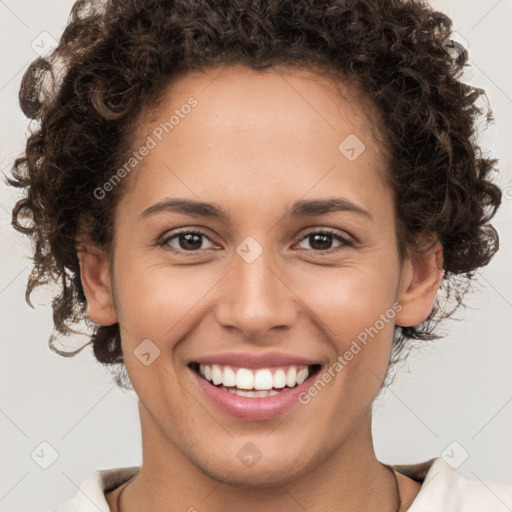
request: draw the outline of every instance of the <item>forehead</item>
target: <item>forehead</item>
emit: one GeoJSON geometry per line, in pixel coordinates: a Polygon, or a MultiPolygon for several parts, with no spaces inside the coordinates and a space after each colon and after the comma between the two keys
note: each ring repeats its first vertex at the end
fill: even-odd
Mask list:
{"type": "Polygon", "coordinates": [[[202,70],[188,71],[173,79],[162,95],[161,101],[156,109],[147,111],[139,123],[142,133],[159,121],[168,119],[175,109],[179,110],[192,95],[197,100],[200,108],[194,108],[194,114],[188,124],[202,123],[206,127],[208,122],[214,121],[211,132],[223,135],[230,132],[239,133],[240,129],[251,130],[272,123],[272,128],[280,125],[287,128],[286,133],[310,138],[317,129],[324,135],[326,130],[342,132],[348,128],[355,130],[363,138],[373,131],[376,120],[380,120],[380,112],[365,93],[357,86],[344,80],[339,73],[328,78],[319,71],[297,65],[275,66],[262,70],[255,70],[239,64],[202,70]]]}
{"type": "Polygon", "coordinates": [[[165,91],[156,109],[147,112],[137,125],[137,135],[141,145],[150,137],[155,143],[130,178],[130,187],[137,187],[137,198],[146,203],[159,201],[162,195],[211,196],[219,192],[234,199],[249,190],[253,199],[268,200],[299,198],[311,191],[325,194],[334,187],[350,200],[356,189],[371,202],[372,184],[382,188],[385,158],[372,133],[378,114],[369,100],[354,87],[340,81],[335,83],[314,72],[300,68],[273,68],[260,72],[241,66],[230,66],[187,73],[175,80],[165,91]],[[191,98],[197,103],[190,109],[191,98]]]}

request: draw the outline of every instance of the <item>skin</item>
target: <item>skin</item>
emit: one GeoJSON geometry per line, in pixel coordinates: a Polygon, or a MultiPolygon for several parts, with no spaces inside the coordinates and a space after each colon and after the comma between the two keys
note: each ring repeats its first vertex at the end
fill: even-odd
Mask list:
{"type": "MultiPolygon", "coordinates": [[[[396,510],[397,500],[393,476],[375,457],[371,428],[371,406],[387,370],[393,334],[392,320],[306,405],[296,404],[289,414],[272,420],[248,421],[228,416],[216,409],[198,387],[185,363],[195,357],[229,351],[280,352],[314,358],[326,368],[347,351],[355,338],[397,303],[402,307],[393,320],[400,326],[416,325],[428,317],[442,278],[442,250],[438,243],[425,253],[412,253],[401,263],[395,231],[393,195],[383,176],[387,161],[371,134],[372,119],[379,115],[363,97],[345,84],[342,100],[332,83],[304,70],[275,68],[260,73],[239,65],[186,74],[167,88],[161,106],[141,119],[137,134],[141,142],[192,95],[199,104],[172,129],[127,178],[116,212],[114,243],[110,266],[107,253],[84,240],[80,260],[90,319],[105,326],[119,321],[126,367],[138,397],[144,458],[140,472],[126,487],[120,502],[122,511],[150,510],[247,511],[396,510]],[[230,212],[229,222],[166,211],[141,219],[141,212],[168,197],[213,202],[230,212]],[[370,217],[347,210],[290,220],[284,215],[296,200],[343,197],[370,213],[370,217]],[[187,241],[176,237],[159,246],[158,241],[173,235],[178,228],[200,229],[206,236],[197,241],[196,255],[187,255],[187,241]],[[354,161],[349,161],[337,147],[350,134],[355,134],[367,147],[354,161]],[[147,367],[133,353],[144,339],[150,339],[162,353],[147,367]],[[248,264],[235,250],[250,235],[263,248],[260,257],[248,264]],[[236,453],[249,441],[263,454],[252,468],[241,463],[236,453]],[[329,227],[355,243],[347,245],[333,237],[323,241],[307,235],[329,227]],[[322,249],[335,248],[331,254],[322,254],[322,249]]],[[[415,499],[421,485],[398,473],[403,511],[415,499]]],[[[120,487],[106,495],[110,508],[115,511],[120,487]]]]}

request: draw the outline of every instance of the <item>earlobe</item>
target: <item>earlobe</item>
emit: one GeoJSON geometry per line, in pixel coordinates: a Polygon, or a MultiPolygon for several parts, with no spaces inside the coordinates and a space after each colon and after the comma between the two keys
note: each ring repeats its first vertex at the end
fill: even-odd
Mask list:
{"type": "Polygon", "coordinates": [[[87,313],[90,319],[97,324],[105,326],[114,324],[118,321],[113,302],[113,298],[110,273],[106,251],[90,243],[80,243],[78,249],[77,254],[80,265],[80,275],[82,284],[87,301],[87,313]]]}
{"type": "Polygon", "coordinates": [[[405,261],[402,268],[401,279],[398,301],[403,307],[396,316],[396,325],[404,327],[415,326],[426,320],[431,313],[436,295],[439,289],[444,275],[443,264],[443,253],[441,243],[438,241],[425,251],[410,251],[408,260],[405,261]]]}

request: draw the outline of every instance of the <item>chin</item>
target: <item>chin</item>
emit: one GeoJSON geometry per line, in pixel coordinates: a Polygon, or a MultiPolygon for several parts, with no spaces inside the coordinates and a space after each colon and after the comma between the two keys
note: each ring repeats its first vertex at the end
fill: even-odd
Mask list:
{"type": "Polygon", "coordinates": [[[226,473],[212,472],[208,473],[203,469],[209,477],[226,485],[243,488],[252,488],[256,489],[269,488],[275,488],[276,486],[285,484],[289,481],[293,481],[296,476],[288,471],[276,471],[275,467],[267,468],[261,468],[257,470],[253,468],[246,470],[236,467],[226,473]]]}
{"type": "Polygon", "coordinates": [[[298,463],[298,456],[293,460],[284,460],[277,455],[272,461],[268,459],[264,462],[263,457],[251,466],[246,466],[237,459],[233,463],[232,459],[223,461],[222,466],[205,465],[204,460],[197,466],[201,471],[214,480],[224,484],[242,488],[273,488],[280,485],[283,485],[294,480],[307,472],[307,466],[298,463]]]}

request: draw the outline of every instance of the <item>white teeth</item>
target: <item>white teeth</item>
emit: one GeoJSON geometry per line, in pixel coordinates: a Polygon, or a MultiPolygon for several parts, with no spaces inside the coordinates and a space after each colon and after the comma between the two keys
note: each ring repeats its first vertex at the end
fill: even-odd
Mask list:
{"type": "Polygon", "coordinates": [[[212,380],[215,385],[221,384],[223,381],[223,373],[218,365],[214,364],[211,369],[211,374],[212,380]]]}
{"type": "Polygon", "coordinates": [[[222,386],[220,387],[228,392],[239,396],[250,397],[265,397],[278,395],[280,392],[273,390],[274,389],[268,390],[250,391],[246,391],[234,388],[229,388],[222,386]]]}
{"type": "Polygon", "coordinates": [[[236,375],[232,368],[228,366],[224,366],[223,377],[223,385],[229,387],[236,386],[236,375]]]}
{"type": "Polygon", "coordinates": [[[307,378],[309,373],[307,368],[298,370],[296,379],[298,385],[302,384],[307,378]]]}
{"type": "Polygon", "coordinates": [[[284,368],[279,368],[275,369],[265,368],[255,370],[244,368],[235,368],[227,365],[215,364],[205,364],[201,363],[199,366],[199,373],[207,380],[217,386],[222,385],[228,392],[238,392],[238,390],[246,390],[242,396],[252,396],[256,397],[271,396],[279,393],[281,389],[287,388],[292,388],[303,383],[309,377],[309,368],[304,366],[291,366],[284,368]],[[256,394],[247,394],[250,390],[256,394]]]}
{"type": "Polygon", "coordinates": [[[295,367],[290,367],[287,372],[286,379],[286,385],[289,387],[293,387],[296,383],[296,381],[297,371],[295,367]]]}
{"type": "Polygon", "coordinates": [[[286,385],[287,380],[286,375],[283,369],[279,368],[275,372],[273,376],[273,386],[271,387],[278,388],[284,388],[286,385]]]}
{"type": "Polygon", "coordinates": [[[257,397],[257,395],[255,391],[247,391],[237,390],[235,394],[237,394],[238,396],[253,397],[251,398],[257,397]]]}
{"type": "Polygon", "coordinates": [[[236,387],[240,389],[253,389],[254,381],[254,377],[252,373],[249,369],[239,368],[236,374],[236,387]]]}
{"type": "Polygon", "coordinates": [[[273,385],[273,379],[271,371],[268,369],[257,370],[254,377],[254,389],[259,390],[268,390],[272,389],[273,385]]]}

